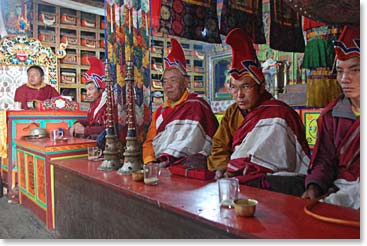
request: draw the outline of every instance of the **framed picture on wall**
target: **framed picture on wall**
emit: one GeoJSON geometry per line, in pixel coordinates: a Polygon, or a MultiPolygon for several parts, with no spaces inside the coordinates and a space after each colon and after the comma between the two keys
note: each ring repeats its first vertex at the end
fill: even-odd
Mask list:
{"type": "Polygon", "coordinates": [[[305,127],[306,139],[308,143],[311,150],[312,150],[316,142],[317,130],[317,120],[320,115],[322,109],[303,109],[301,110],[302,120],[303,122],[305,127]]]}
{"type": "Polygon", "coordinates": [[[209,76],[211,95],[213,101],[224,100],[228,100],[232,99],[232,97],[229,88],[229,75],[228,73],[231,67],[232,55],[230,52],[225,54],[217,55],[209,57],[209,76]]]}

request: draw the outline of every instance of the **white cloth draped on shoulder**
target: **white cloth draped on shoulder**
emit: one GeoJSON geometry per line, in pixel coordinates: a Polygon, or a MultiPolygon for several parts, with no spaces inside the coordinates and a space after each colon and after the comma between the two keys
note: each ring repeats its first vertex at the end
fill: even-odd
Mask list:
{"type": "MultiPolygon", "coordinates": [[[[279,171],[282,175],[301,174],[306,174],[309,161],[309,157],[305,153],[294,132],[287,124],[285,120],[281,118],[264,118],[266,119],[259,120],[255,126],[246,136],[240,145],[235,146],[233,154],[231,156],[231,160],[249,157],[251,162],[271,170],[275,176],[279,171]]],[[[235,171],[236,167],[231,168],[235,171]]]]}

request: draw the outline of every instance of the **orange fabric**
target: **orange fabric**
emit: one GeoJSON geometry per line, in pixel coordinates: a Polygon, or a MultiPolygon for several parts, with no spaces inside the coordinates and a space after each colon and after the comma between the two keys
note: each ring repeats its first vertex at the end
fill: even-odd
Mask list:
{"type": "Polygon", "coordinates": [[[147,133],[146,138],[146,139],[143,144],[143,160],[144,164],[148,163],[152,161],[155,161],[155,155],[152,143],[154,136],[155,138],[156,132],[156,112],[158,111],[155,111],[152,116],[152,120],[147,133]]]}
{"type": "MultiPolygon", "coordinates": [[[[154,113],[153,111],[152,120],[148,130],[145,142],[143,144],[143,160],[144,164],[151,162],[156,160],[155,154],[153,146],[153,140],[156,135],[157,131],[156,126],[156,120],[158,116],[155,114],[159,111],[157,109],[154,113]]],[[[178,102],[174,103],[175,104],[170,105],[170,101],[167,99],[163,106],[161,107],[166,108],[174,108],[188,99],[189,95],[188,91],[186,90],[183,95],[178,102]]]]}

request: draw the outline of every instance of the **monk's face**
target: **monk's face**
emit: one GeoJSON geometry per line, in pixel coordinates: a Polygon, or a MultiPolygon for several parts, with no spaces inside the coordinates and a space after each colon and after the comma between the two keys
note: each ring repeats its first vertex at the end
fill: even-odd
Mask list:
{"type": "Polygon", "coordinates": [[[264,83],[260,84],[262,85],[257,84],[253,78],[249,76],[244,76],[237,80],[232,77],[231,76],[230,83],[230,90],[233,97],[233,98],[239,107],[240,109],[244,110],[251,111],[255,108],[259,101],[262,94],[265,90],[264,83]]]}
{"type": "Polygon", "coordinates": [[[102,94],[104,90],[102,89],[97,89],[97,88],[93,82],[88,82],[86,86],[87,94],[87,100],[91,102],[95,102],[102,94]]]}
{"type": "Polygon", "coordinates": [[[188,78],[187,78],[177,69],[170,69],[166,71],[165,72],[163,76],[163,88],[166,95],[172,104],[173,103],[177,102],[181,98],[185,91],[188,85],[188,78]]]}
{"type": "Polygon", "coordinates": [[[356,100],[360,100],[360,57],[354,57],[347,60],[341,61],[343,60],[337,60],[336,66],[337,74],[337,79],[346,97],[356,100]]]}
{"type": "Polygon", "coordinates": [[[41,85],[43,80],[43,76],[42,76],[40,71],[36,68],[30,68],[27,73],[28,79],[28,83],[36,87],[41,85]]]}

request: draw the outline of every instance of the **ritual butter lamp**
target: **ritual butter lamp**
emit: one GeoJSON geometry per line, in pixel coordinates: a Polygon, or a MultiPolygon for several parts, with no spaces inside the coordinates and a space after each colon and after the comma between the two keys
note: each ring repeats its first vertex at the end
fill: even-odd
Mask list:
{"type": "Polygon", "coordinates": [[[141,182],[144,181],[144,170],[138,170],[133,172],[132,173],[132,177],[133,181],[141,182]]]}
{"type": "Polygon", "coordinates": [[[141,145],[139,143],[136,134],[136,124],[134,108],[134,86],[133,67],[133,63],[131,57],[127,64],[125,82],[126,82],[127,98],[127,122],[128,128],[126,140],[126,145],[124,155],[123,153],[124,159],[124,163],[122,167],[116,172],[121,175],[127,175],[132,174],[132,172],[136,171],[141,169],[143,164],[142,161],[141,145]]]}
{"type": "Polygon", "coordinates": [[[98,170],[107,171],[118,170],[121,166],[118,139],[116,135],[115,126],[113,116],[114,116],[113,112],[114,106],[113,108],[112,91],[113,81],[111,78],[109,70],[109,64],[108,59],[106,59],[105,66],[105,75],[102,81],[106,84],[107,90],[107,103],[106,101],[107,106],[106,111],[107,109],[106,120],[106,134],[105,138],[106,140],[105,149],[103,153],[104,155],[104,159],[102,163],[98,168],[98,170]]]}

